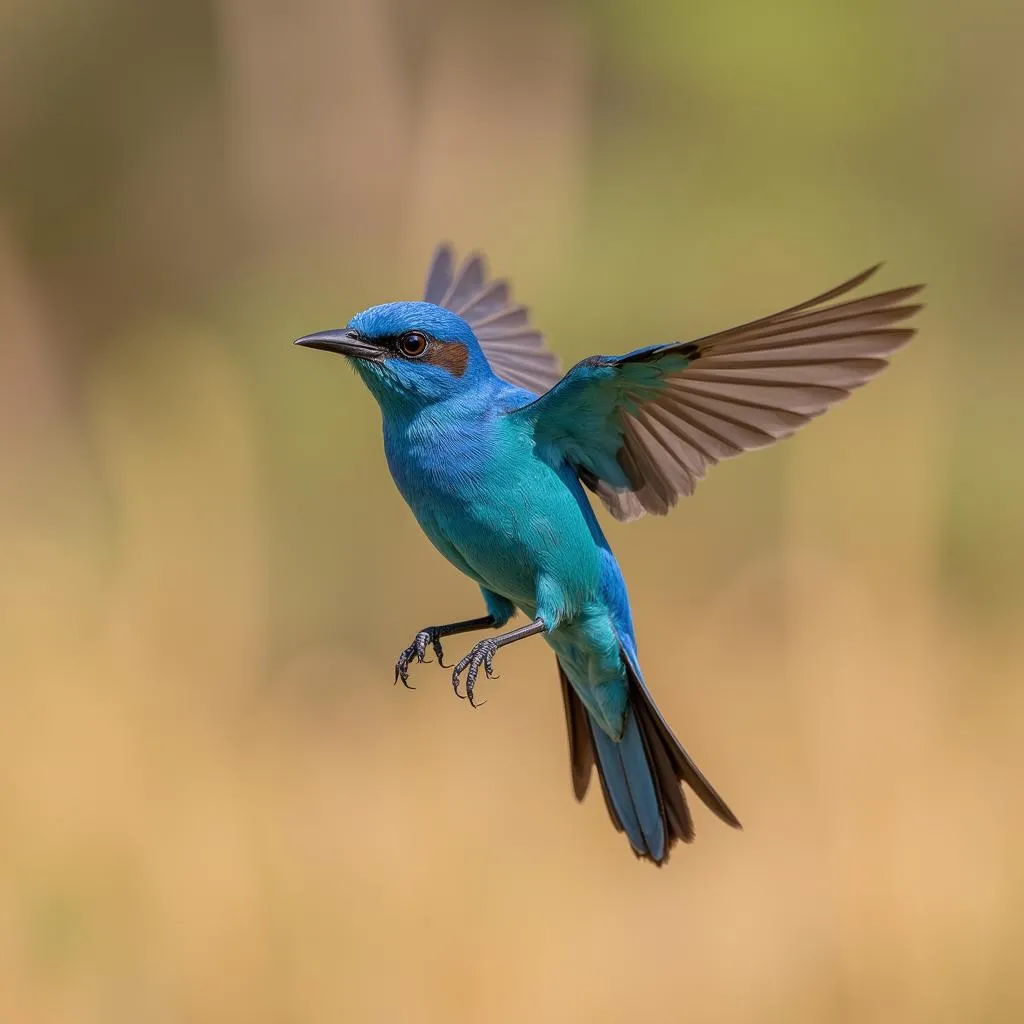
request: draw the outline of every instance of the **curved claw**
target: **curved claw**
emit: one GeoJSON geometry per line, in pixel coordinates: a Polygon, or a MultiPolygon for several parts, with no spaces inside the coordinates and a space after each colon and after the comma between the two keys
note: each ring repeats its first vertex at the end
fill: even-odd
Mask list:
{"type": "Polygon", "coordinates": [[[458,661],[454,667],[452,675],[452,684],[455,695],[461,699],[465,699],[465,695],[460,692],[460,685],[461,681],[460,677],[461,673],[465,670],[471,659],[472,651],[458,661]]]}
{"type": "Polygon", "coordinates": [[[468,654],[459,661],[454,669],[452,677],[453,688],[457,696],[463,699],[468,699],[471,706],[475,708],[484,705],[486,701],[477,702],[474,698],[475,685],[481,664],[488,678],[494,678],[493,667],[493,660],[497,647],[492,639],[486,639],[475,645],[468,654]],[[465,672],[465,695],[459,691],[462,672],[465,672]]]}
{"type": "Polygon", "coordinates": [[[403,651],[395,665],[395,673],[394,684],[397,684],[400,679],[406,689],[416,689],[408,682],[408,667],[416,654],[415,645],[411,645],[403,651]]]}
{"type": "Polygon", "coordinates": [[[443,663],[443,651],[440,638],[435,636],[431,638],[431,644],[439,666],[443,668],[448,668],[452,666],[443,663]]]}
{"type": "Polygon", "coordinates": [[[438,662],[443,665],[440,639],[433,628],[428,628],[418,632],[412,644],[403,651],[396,663],[395,670],[395,685],[400,680],[407,689],[416,689],[408,681],[408,670],[410,665],[414,660],[418,663],[429,663],[426,654],[427,645],[430,644],[438,658],[438,662]]]}

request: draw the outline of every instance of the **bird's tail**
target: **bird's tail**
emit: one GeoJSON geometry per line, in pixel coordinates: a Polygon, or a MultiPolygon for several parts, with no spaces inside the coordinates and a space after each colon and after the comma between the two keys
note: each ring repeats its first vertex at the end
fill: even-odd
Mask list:
{"type": "Polygon", "coordinates": [[[629,703],[623,736],[616,742],[592,719],[559,664],[568,727],[574,791],[578,800],[583,800],[595,762],[608,811],[617,830],[625,831],[636,856],[664,864],[675,841],[691,842],[694,837],[693,821],[681,783],[685,782],[720,819],[738,829],[741,824],[672,733],[627,654],[622,651],[629,679],[629,703]]]}

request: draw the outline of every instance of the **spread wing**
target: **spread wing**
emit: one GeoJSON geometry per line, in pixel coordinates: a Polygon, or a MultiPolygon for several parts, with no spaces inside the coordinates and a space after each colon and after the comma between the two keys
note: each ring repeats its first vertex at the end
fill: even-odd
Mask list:
{"type": "Polygon", "coordinates": [[[618,357],[595,356],[576,364],[547,394],[511,415],[530,418],[538,446],[552,461],[568,461],[617,518],[630,519],[647,512],[666,514],[719,460],[784,439],[884,369],[892,353],[912,337],[914,329],[892,326],[915,314],[922,306],[907,303],[923,286],[906,287],[842,303],[825,305],[863,284],[878,268],[874,267],[817,297],[761,319],[690,342],[678,342],[642,348],[618,357]]]}
{"type": "Polygon", "coordinates": [[[434,252],[426,279],[424,300],[442,306],[466,320],[474,332],[494,373],[510,383],[539,395],[546,391],[559,380],[561,373],[558,359],[546,348],[542,334],[530,327],[528,308],[513,302],[509,285],[505,279],[488,280],[486,261],[481,253],[471,253],[456,270],[453,248],[441,243],[434,252]]]}

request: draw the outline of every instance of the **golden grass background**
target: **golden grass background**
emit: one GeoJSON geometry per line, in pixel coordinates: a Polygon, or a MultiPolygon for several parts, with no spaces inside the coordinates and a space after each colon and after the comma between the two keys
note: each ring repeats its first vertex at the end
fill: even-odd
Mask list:
{"type": "Polygon", "coordinates": [[[1020,10],[1014,5],[608,4],[253,2],[49,4],[0,4],[0,989],[2,1022],[411,1021],[1012,1022],[1024,1015],[1024,826],[1020,822],[1024,735],[1024,406],[1021,402],[1024,233],[1020,10]],[[884,256],[881,285],[929,282],[920,335],[880,380],[787,445],[722,466],[668,519],[608,529],[631,584],[645,671],[671,723],[746,824],[733,834],[698,808],[698,841],[660,871],[634,861],[594,792],[580,809],[570,795],[562,713],[550,652],[538,642],[507,652],[480,712],[455,700],[436,665],[417,668],[414,693],[390,686],[392,661],[420,625],[476,614],[476,593],[429,548],[386,478],[375,407],[340,361],[290,349],[289,341],[376,301],[412,296],[435,238],[486,247],[566,359],[709,331],[802,299],[884,256]]]}

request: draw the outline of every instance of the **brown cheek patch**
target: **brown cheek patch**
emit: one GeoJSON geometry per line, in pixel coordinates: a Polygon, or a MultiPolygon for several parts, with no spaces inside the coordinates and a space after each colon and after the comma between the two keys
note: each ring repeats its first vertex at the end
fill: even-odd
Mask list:
{"type": "Polygon", "coordinates": [[[462,377],[466,370],[469,359],[469,351],[466,345],[456,342],[438,342],[433,345],[425,360],[433,365],[441,367],[456,377],[462,377]]]}

